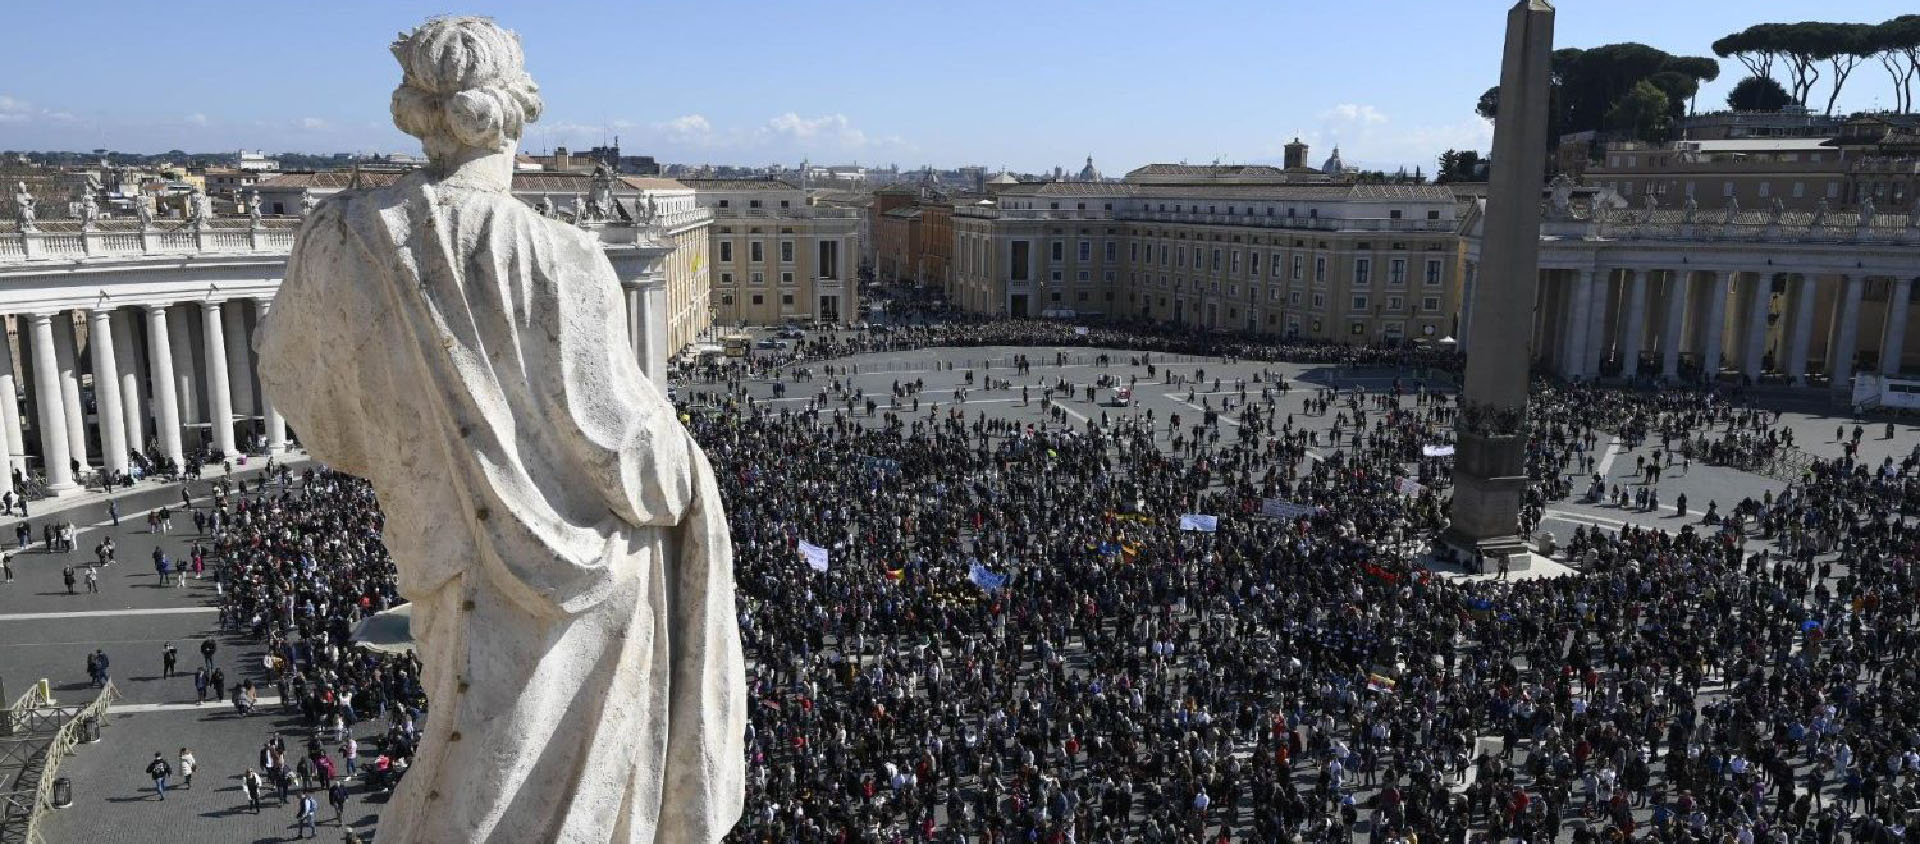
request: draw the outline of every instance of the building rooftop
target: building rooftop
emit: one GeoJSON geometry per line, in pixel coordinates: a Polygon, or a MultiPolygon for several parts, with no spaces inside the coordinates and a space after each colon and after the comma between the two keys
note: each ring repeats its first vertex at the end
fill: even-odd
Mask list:
{"type": "Polygon", "coordinates": [[[680,177],[676,181],[684,186],[698,190],[726,190],[739,191],[744,190],[795,191],[800,190],[798,186],[779,179],[768,177],[746,178],[698,177],[680,177]]]}

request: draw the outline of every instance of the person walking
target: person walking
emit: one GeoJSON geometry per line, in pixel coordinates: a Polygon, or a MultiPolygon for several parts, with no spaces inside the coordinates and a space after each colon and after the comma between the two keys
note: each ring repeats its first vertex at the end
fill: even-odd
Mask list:
{"type": "Polygon", "coordinates": [[[336,826],[344,826],[344,813],[349,797],[348,789],[344,782],[335,781],[328,790],[328,800],[334,811],[336,826]]]}
{"type": "Polygon", "coordinates": [[[68,595],[76,594],[75,587],[77,580],[76,575],[72,566],[68,565],[63,567],[62,576],[68,595]]]}
{"type": "Polygon", "coordinates": [[[262,809],[263,784],[260,775],[252,768],[248,768],[243,775],[243,788],[248,797],[253,813],[258,814],[262,809]]]}
{"type": "Polygon", "coordinates": [[[211,637],[204,639],[199,648],[203,658],[204,665],[210,669],[213,665],[214,657],[218,647],[216,641],[211,637]]]}
{"type": "Polygon", "coordinates": [[[13,553],[0,552],[0,575],[6,583],[11,583],[14,579],[14,573],[11,564],[13,557],[13,553]]]}
{"type": "Polygon", "coordinates": [[[313,798],[310,794],[302,794],[298,802],[296,821],[299,826],[299,833],[297,837],[302,838],[312,837],[317,838],[316,818],[317,807],[313,798]]]}
{"type": "Polygon", "coordinates": [[[195,671],[194,682],[197,694],[197,704],[206,702],[210,678],[208,669],[204,665],[195,671]]]}
{"type": "Polygon", "coordinates": [[[86,569],[84,577],[88,592],[91,594],[99,594],[99,582],[96,568],[89,565],[86,569]]]}
{"type": "Polygon", "coordinates": [[[117,501],[110,500],[108,504],[108,512],[113,526],[119,526],[120,522],[120,513],[117,505],[117,501]]]}
{"type": "Polygon", "coordinates": [[[96,688],[104,687],[110,681],[109,666],[109,660],[103,649],[96,649],[90,660],[91,670],[93,674],[93,683],[96,688]]]}
{"type": "Polygon", "coordinates": [[[189,790],[192,786],[192,780],[197,768],[197,759],[190,749],[183,746],[178,753],[179,767],[179,773],[182,778],[181,788],[189,790]]]}
{"type": "Polygon", "coordinates": [[[176,671],[178,655],[176,646],[170,641],[166,641],[163,646],[162,658],[163,664],[163,678],[169,678],[174,675],[176,671]]]}
{"type": "Polygon", "coordinates": [[[154,789],[160,800],[164,801],[166,797],[167,781],[172,773],[171,767],[160,751],[155,751],[152,759],[144,770],[151,778],[154,784],[154,789]]]}

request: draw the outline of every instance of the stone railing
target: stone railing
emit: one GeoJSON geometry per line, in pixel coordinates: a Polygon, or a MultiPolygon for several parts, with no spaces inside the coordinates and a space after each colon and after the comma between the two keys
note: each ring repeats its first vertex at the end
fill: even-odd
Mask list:
{"type": "Polygon", "coordinates": [[[24,232],[14,225],[0,231],[0,264],[42,260],[61,261],[151,255],[243,253],[285,253],[290,250],[300,219],[277,217],[254,221],[246,219],[217,219],[197,226],[173,221],[145,226],[124,221],[105,221],[88,228],[69,221],[48,222],[24,232]]]}
{"type": "Polygon", "coordinates": [[[1753,211],[1736,213],[1730,218],[1722,211],[1620,209],[1604,213],[1597,219],[1583,214],[1577,217],[1547,216],[1541,223],[1541,235],[1566,239],[1673,240],[1708,242],[1737,242],[1920,245],[1920,220],[1905,214],[1876,213],[1866,221],[1855,211],[1825,213],[1753,211]]]}

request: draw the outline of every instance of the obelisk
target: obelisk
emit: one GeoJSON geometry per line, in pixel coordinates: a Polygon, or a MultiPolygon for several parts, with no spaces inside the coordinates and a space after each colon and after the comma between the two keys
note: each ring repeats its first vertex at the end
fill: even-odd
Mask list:
{"type": "Polygon", "coordinates": [[[1478,276],[1472,299],[1465,381],[1458,420],[1451,521],[1442,541],[1493,560],[1507,557],[1516,569],[1531,559],[1518,525],[1526,484],[1526,412],[1534,305],[1537,288],[1539,209],[1544,181],[1553,8],[1546,0],[1519,0],[1508,14],[1478,276]]]}

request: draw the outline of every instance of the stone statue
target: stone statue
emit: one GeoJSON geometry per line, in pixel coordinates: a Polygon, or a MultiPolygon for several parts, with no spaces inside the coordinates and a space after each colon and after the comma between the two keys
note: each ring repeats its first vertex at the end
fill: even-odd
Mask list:
{"type": "Polygon", "coordinates": [[[142,229],[151,228],[155,217],[155,200],[153,196],[143,191],[135,196],[134,203],[134,209],[142,229]]]}
{"type": "Polygon", "coordinates": [[[1566,220],[1572,218],[1571,198],[1573,182],[1564,172],[1554,178],[1550,185],[1550,213],[1555,220],[1566,220]]]}
{"type": "Polygon", "coordinates": [[[371,480],[387,517],[384,538],[396,563],[432,711],[414,763],[382,813],[380,842],[717,842],[736,823],[744,798],[745,673],[736,615],[729,534],[712,468],[657,387],[641,371],[631,351],[621,284],[594,236],[541,217],[510,193],[518,140],[543,107],[515,34],[482,17],[441,17],[401,35],[391,48],[405,75],[390,104],[397,128],[420,138],[430,163],[391,184],[329,197],[302,224],[270,317],[257,333],[259,380],[318,460],[371,480]]]}
{"type": "Polygon", "coordinates": [[[211,217],[210,199],[202,189],[195,187],[188,200],[188,213],[191,224],[196,228],[203,227],[211,217]]]}
{"type": "Polygon", "coordinates": [[[1861,201],[1859,209],[1858,226],[1862,228],[1872,227],[1875,223],[1876,207],[1871,196],[1864,196],[1861,201]]]}
{"type": "Polygon", "coordinates": [[[1786,210],[1783,200],[1777,196],[1772,199],[1770,209],[1769,222],[1776,225],[1780,223],[1786,212],[1786,210]]]}
{"type": "Polygon", "coordinates": [[[613,179],[605,165],[600,165],[595,168],[591,181],[591,191],[588,207],[590,216],[596,220],[607,219],[611,214],[611,210],[614,206],[613,187],[613,179]]]}
{"type": "Polygon", "coordinates": [[[654,196],[650,193],[645,194],[644,212],[646,221],[651,222],[655,221],[658,214],[654,196]]]}
{"type": "Polygon", "coordinates": [[[301,216],[305,217],[311,214],[314,209],[318,204],[318,199],[310,189],[303,189],[300,202],[301,216]]]}
{"type": "Polygon", "coordinates": [[[1688,224],[1694,224],[1698,209],[1698,205],[1697,201],[1693,196],[1689,195],[1686,199],[1683,205],[1683,221],[1688,224]]]}
{"type": "Polygon", "coordinates": [[[14,199],[16,207],[16,217],[20,231],[37,231],[36,219],[37,211],[37,202],[23,181],[17,181],[14,199]]]}
{"type": "Polygon", "coordinates": [[[1723,222],[1730,225],[1737,222],[1740,209],[1736,196],[1729,196],[1725,210],[1725,214],[1723,222]]]}
{"type": "Polygon", "coordinates": [[[92,192],[87,192],[82,195],[79,205],[79,214],[82,230],[89,231],[94,229],[99,219],[100,211],[97,200],[92,192]]]}
{"type": "Polygon", "coordinates": [[[262,201],[257,191],[249,191],[245,200],[246,210],[252,224],[256,226],[260,223],[262,216],[262,201]]]}
{"type": "MultiPolygon", "coordinates": [[[[1830,212],[1830,206],[1827,199],[1823,198],[1818,201],[1809,223],[1809,227],[1818,227],[1824,225],[1830,212]]],[[[1784,204],[1777,196],[1775,200],[1774,217],[1776,223],[1784,212],[1784,204]]]]}
{"type": "Polygon", "coordinates": [[[541,216],[550,218],[554,216],[556,210],[551,195],[543,195],[536,209],[541,216]]]}
{"type": "Polygon", "coordinates": [[[1653,222],[1659,206],[1658,197],[1652,193],[1646,193],[1643,198],[1643,222],[1648,223],[1653,222]]]}

